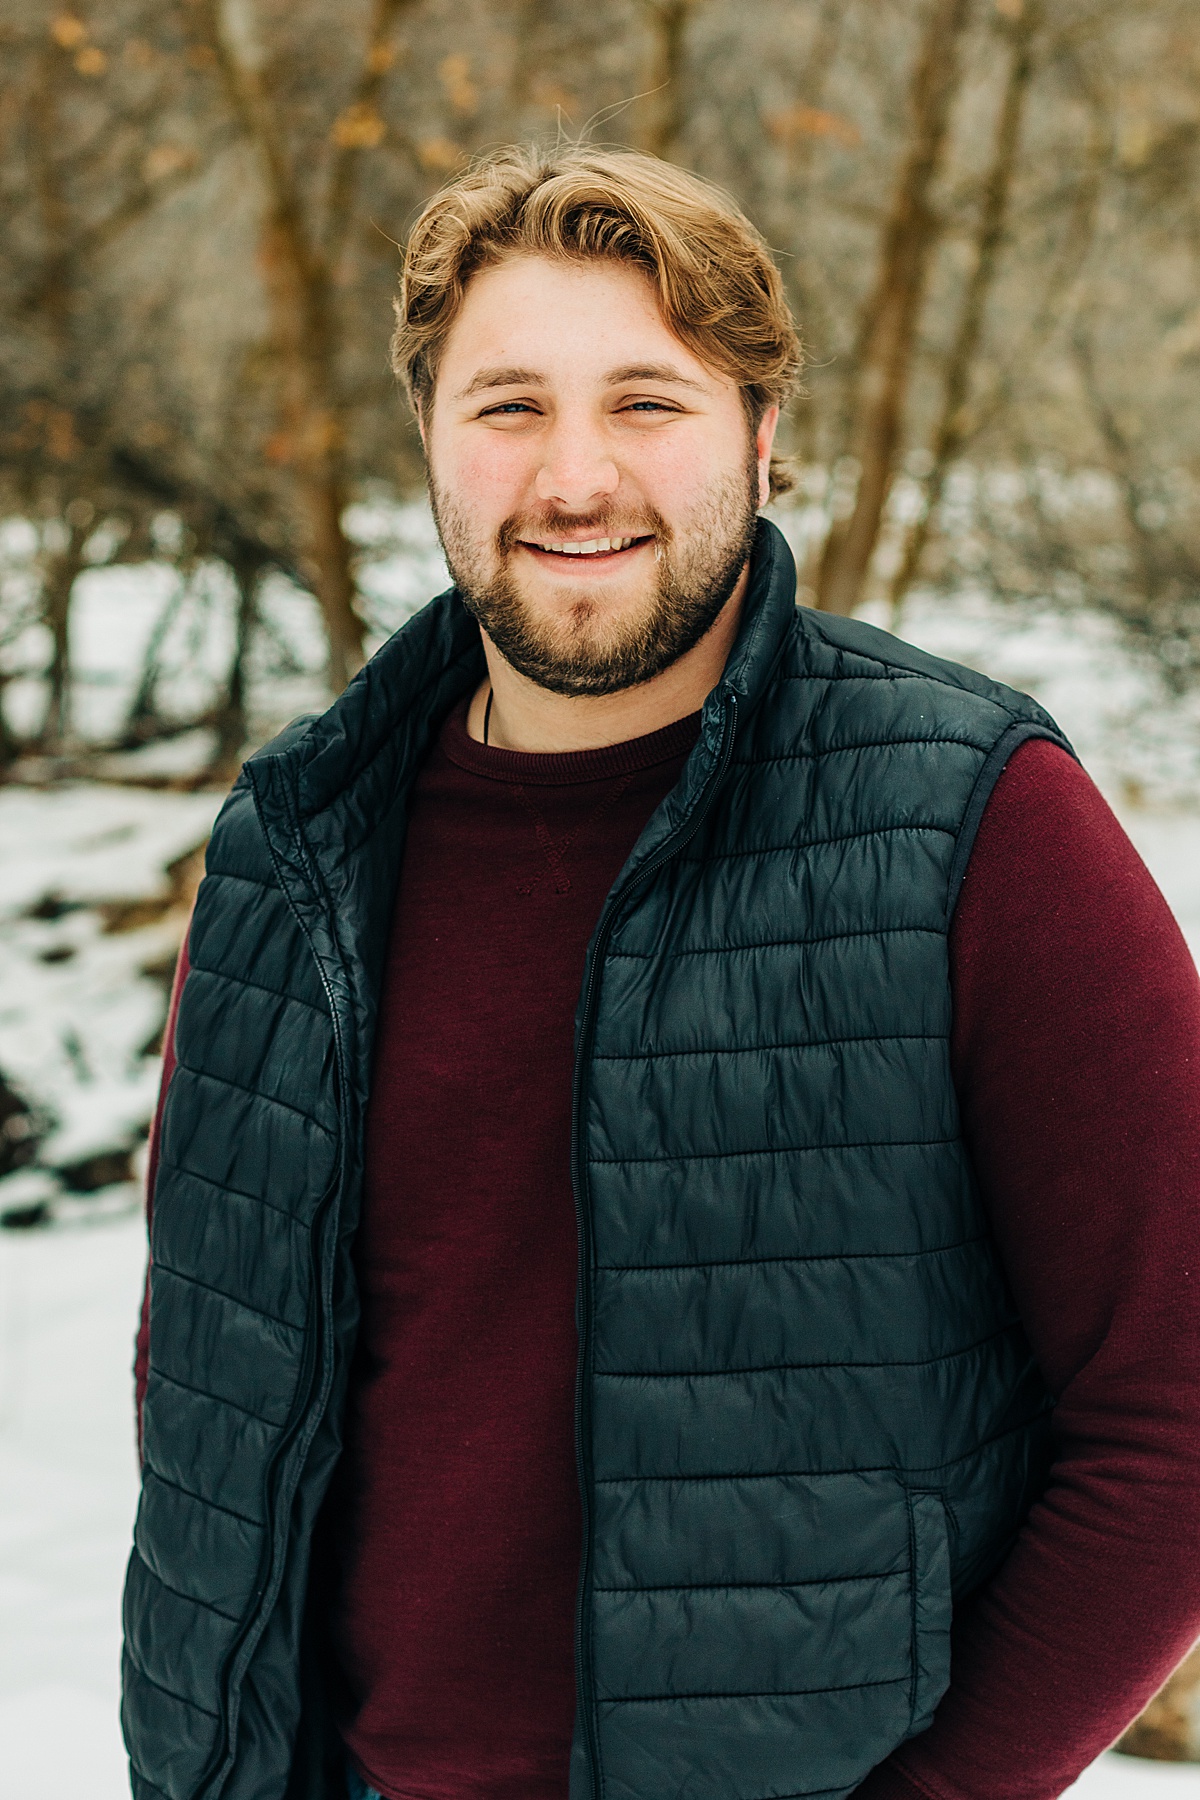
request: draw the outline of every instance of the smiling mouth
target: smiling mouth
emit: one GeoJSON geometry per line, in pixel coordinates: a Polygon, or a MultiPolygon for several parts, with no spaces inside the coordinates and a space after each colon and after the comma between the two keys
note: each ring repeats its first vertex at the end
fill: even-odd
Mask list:
{"type": "Polygon", "coordinates": [[[572,558],[592,561],[621,554],[654,540],[648,534],[637,536],[601,537],[577,542],[561,540],[520,540],[522,548],[535,553],[553,556],[564,559],[572,558]]]}

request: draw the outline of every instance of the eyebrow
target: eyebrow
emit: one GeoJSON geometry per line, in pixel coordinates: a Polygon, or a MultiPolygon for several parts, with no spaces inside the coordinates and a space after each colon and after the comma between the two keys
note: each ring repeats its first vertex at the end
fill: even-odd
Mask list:
{"type": "Polygon", "coordinates": [[[611,371],[607,378],[609,385],[618,385],[633,381],[646,381],[663,382],[702,393],[707,391],[703,384],[687,377],[669,363],[654,364],[631,364],[611,371]]]}
{"type": "MultiPolygon", "coordinates": [[[[492,367],[479,370],[455,398],[463,400],[485,391],[510,386],[543,387],[547,385],[547,377],[538,371],[514,367],[492,367]]],[[[607,385],[614,386],[633,381],[658,381],[702,393],[706,391],[703,384],[687,377],[669,363],[655,364],[631,364],[612,370],[606,377],[607,385]]]]}
{"type": "Polygon", "coordinates": [[[480,370],[458,394],[456,399],[465,399],[485,390],[508,386],[545,386],[545,376],[535,371],[512,367],[493,367],[480,370]]]}

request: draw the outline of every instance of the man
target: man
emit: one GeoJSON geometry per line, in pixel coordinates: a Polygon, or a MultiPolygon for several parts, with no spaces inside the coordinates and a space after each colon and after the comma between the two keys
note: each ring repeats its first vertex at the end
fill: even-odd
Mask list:
{"type": "Polygon", "coordinates": [[[124,1719],[138,1800],[382,1795],[389,1800],[833,1800],[1050,1800],[1120,1731],[1200,1631],[1200,1349],[1196,1276],[1200,998],[1192,962],[1154,886],[1050,719],[1030,700],[856,623],[798,610],[787,545],[757,513],[773,485],[772,439],[799,357],[778,274],[755,231],[719,193],[649,158],[581,150],[493,155],[432,200],[410,238],[394,353],[419,415],[440,535],[457,585],[392,638],[323,718],[299,723],[249,761],[216,826],[177,984],[155,1157],[149,1307],[139,1353],[144,1485],[127,1587],[124,1719]]]}

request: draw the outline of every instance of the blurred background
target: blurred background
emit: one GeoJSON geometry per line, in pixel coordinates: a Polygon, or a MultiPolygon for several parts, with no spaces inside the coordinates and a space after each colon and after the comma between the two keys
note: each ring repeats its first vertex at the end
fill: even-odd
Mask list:
{"type": "MultiPolygon", "coordinates": [[[[297,712],[322,707],[389,632],[447,581],[423,496],[419,446],[387,365],[390,307],[404,235],[424,200],[477,151],[511,140],[578,136],[638,146],[702,172],[732,190],[775,248],[809,349],[806,390],[784,427],[796,486],[773,510],[796,549],[805,603],[863,616],[1037,694],[1078,744],[1200,951],[1200,44],[1194,0],[508,0],[107,0],[103,6],[0,0],[0,1617],[0,1731],[14,1800],[113,1800],[126,1790],[115,1716],[119,1589],[136,1489],[129,1361],[144,1256],[140,1183],[170,976],[213,817],[243,756],[297,712]]],[[[1193,1661],[1076,1792],[1086,1796],[1200,1793],[1200,1669],[1193,1661]]]]}

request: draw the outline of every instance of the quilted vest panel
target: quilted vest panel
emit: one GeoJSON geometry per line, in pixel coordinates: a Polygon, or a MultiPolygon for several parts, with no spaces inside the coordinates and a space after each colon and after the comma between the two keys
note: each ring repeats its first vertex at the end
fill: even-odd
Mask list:
{"type": "Polygon", "coordinates": [[[720,790],[687,845],[614,911],[601,951],[581,1108],[593,1297],[585,1382],[593,1536],[583,1609],[592,1674],[588,1756],[609,1799],[772,1800],[781,1795],[849,1793],[897,1742],[927,1726],[948,1680],[950,1603],[994,1568],[1045,1476],[1047,1399],[998,1262],[962,1138],[949,1061],[948,897],[964,823],[991,753],[1042,722],[1009,699],[959,689],[862,626],[797,616],[765,703],[746,719],[720,790]]]}
{"type": "MultiPolygon", "coordinates": [[[[949,1063],[948,922],[975,826],[1004,759],[1024,735],[1059,736],[1034,703],[859,625],[796,612],[792,560],[774,527],[761,526],[741,633],[679,785],[652,819],[609,898],[589,950],[578,1019],[573,1177],[580,1218],[578,1451],[586,1524],[581,1564],[573,1800],[765,1800],[849,1793],[897,1742],[926,1725],[947,1682],[950,1606],[996,1566],[1045,1478],[1049,1403],[1009,1297],[962,1143],[949,1063]]],[[[351,1265],[376,1002],[412,781],[447,709],[481,677],[477,629],[451,594],[398,633],[322,720],[300,725],[250,762],[216,826],[195,916],[154,1205],[144,1483],[126,1589],[123,1717],[137,1800],[288,1800],[333,1792],[332,1762],[304,1699],[305,1605],[313,1529],[335,1460],[358,1311],[351,1265]]]]}

